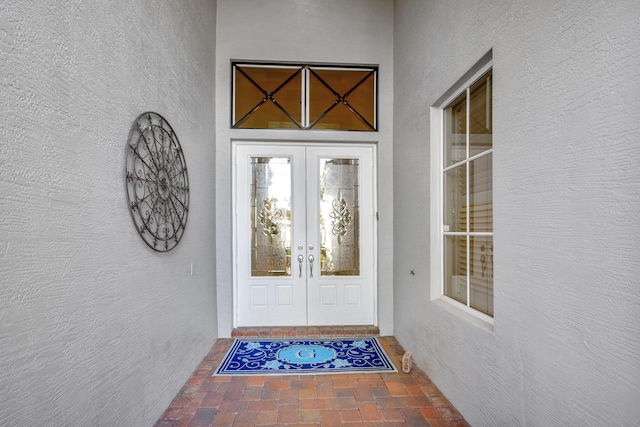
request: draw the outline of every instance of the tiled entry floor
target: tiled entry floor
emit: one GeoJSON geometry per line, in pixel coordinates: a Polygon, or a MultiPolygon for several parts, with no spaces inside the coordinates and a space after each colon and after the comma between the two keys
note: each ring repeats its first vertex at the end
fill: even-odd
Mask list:
{"type": "MultiPolygon", "coordinates": [[[[155,427],[250,426],[428,426],[437,427],[446,426],[469,427],[466,422],[421,369],[415,366],[410,374],[401,373],[403,350],[394,337],[380,337],[379,341],[399,371],[398,373],[282,376],[212,376],[233,341],[232,339],[219,339],[157,423],[155,427]]],[[[312,327],[306,328],[245,328],[234,331],[234,336],[253,337],[337,337],[377,335],[377,328],[365,327],[312,327]]]]}

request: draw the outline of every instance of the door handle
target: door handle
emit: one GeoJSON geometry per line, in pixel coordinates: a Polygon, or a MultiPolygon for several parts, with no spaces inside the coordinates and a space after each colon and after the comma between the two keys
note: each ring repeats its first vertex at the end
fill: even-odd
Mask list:
{"type": "Polygon", "coordinates": [[[299,278],[302,278],[302,267],[304,260],[304,256],[301,254],[299,254],[297,260],[298,258],[299,266],[299,278]]]}
{"type": "Polygon", "coordinates": [[[313,278],[313,263],[315,258],[313,254],[312,254],[307,258],[309,259],[310,267],[310,278],[313,278]]]}

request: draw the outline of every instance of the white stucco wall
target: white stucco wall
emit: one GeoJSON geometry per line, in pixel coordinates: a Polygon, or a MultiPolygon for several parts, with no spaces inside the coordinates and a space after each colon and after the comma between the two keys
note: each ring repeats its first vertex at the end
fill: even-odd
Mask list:
{"type": "Polygon", "coordinates": [[[233,326],[233,283],[231,166],[232,140],[375,142],[377,146],[378,164],[378,191],[379,209],[378,236],[380,243],[378,257],[378,316],[381,333],[387,335],[393,333],[392,298],[392,273],[393,263],[392,233],[393,199],[392,154],[393,2],[388,0],[274,0],[257,2],[252,0],[223,0],[218,2],[217,25],[216,72],[217,154],[216,158],[217,238],[216,248],[218,272],[219,336],[230,336],[233,326]],[[230,129],[231,59],[361,64],[379,64],[379,131],[375,133],[367,132],[343,132],[279,130],[246,130],[230,129]]]}
{"type": "Polygon", "coordinates": [[[395,1],[394,163],[395,336],[473,426],[634,426],[640,418],[640,224],[638,212],[640,205],[640,4],[637,0],[543,1],[508,0],[474,1],[395,1]],[[429,107],[491,48],[494,62],[494,103],[495,323],[491,333],[430,301],[430,122],[429,107]]]}
{"type": "Polygon", "coordinates": [[[215,228],[214,156],[215,1],[157,2],[152,0],[49,2],[13,0],[0,2],[0,276],[0,426],[152,426],[217,339],[214,244],[215,228]],[[191,206],[187,228],[180,244],[170,253],[157,253],[148,248],[135,231],[127,208],[124,179],[125,148],[131,125],[140,113],[151,110],[165,116],[179,137],[189,170],[191,206]],[[195,276],[190,276],[190,264],[195,263],[195,276]]]}

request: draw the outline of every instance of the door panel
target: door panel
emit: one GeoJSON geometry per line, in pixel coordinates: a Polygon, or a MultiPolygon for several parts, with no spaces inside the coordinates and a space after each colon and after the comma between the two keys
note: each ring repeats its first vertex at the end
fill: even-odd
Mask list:
{"type": "Polygon", "coordinates": [[[373,216],[373,146],[336,146],[236,145],[236,215],[234,225],[236,233],[236,310],[238,326],[269,326],[374,324],[375,258],[373,216]]]}
{"type": "Polygon", "coordinates": [[[238,326],[294,326],[306,324],[306,285],[304,271],[301,278],[291,259],[292,242],[304,240],[306,232],[304,181],[294,180],[293,176],[305,176],[304,147],[282,146],[252,146],[238,145],[236,152],[236,244],[236,265],[238,326]]]}
{"type": "Polygon", "coordinates": [[[307,152],[307,220],[308,246],[314,246],[313,255],[321,261],[320,274],[315,274],[307,280],[308,304],[308,325],[346,325],[374,323],[374,294],[373,183],[373,147],[343,146],[339,147],[308,147],[307,152]]]}

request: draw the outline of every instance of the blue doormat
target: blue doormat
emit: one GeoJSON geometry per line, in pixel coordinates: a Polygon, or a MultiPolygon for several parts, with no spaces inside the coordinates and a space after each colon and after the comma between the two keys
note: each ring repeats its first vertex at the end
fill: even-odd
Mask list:
{"type": "Polygon", "coordinates": [[[375,337],[368,338],[340,339],[319,338],[315,339],[236,339],[214,375],[267,375],[357,373],[398,372],[386,354],[375,337]]]}

